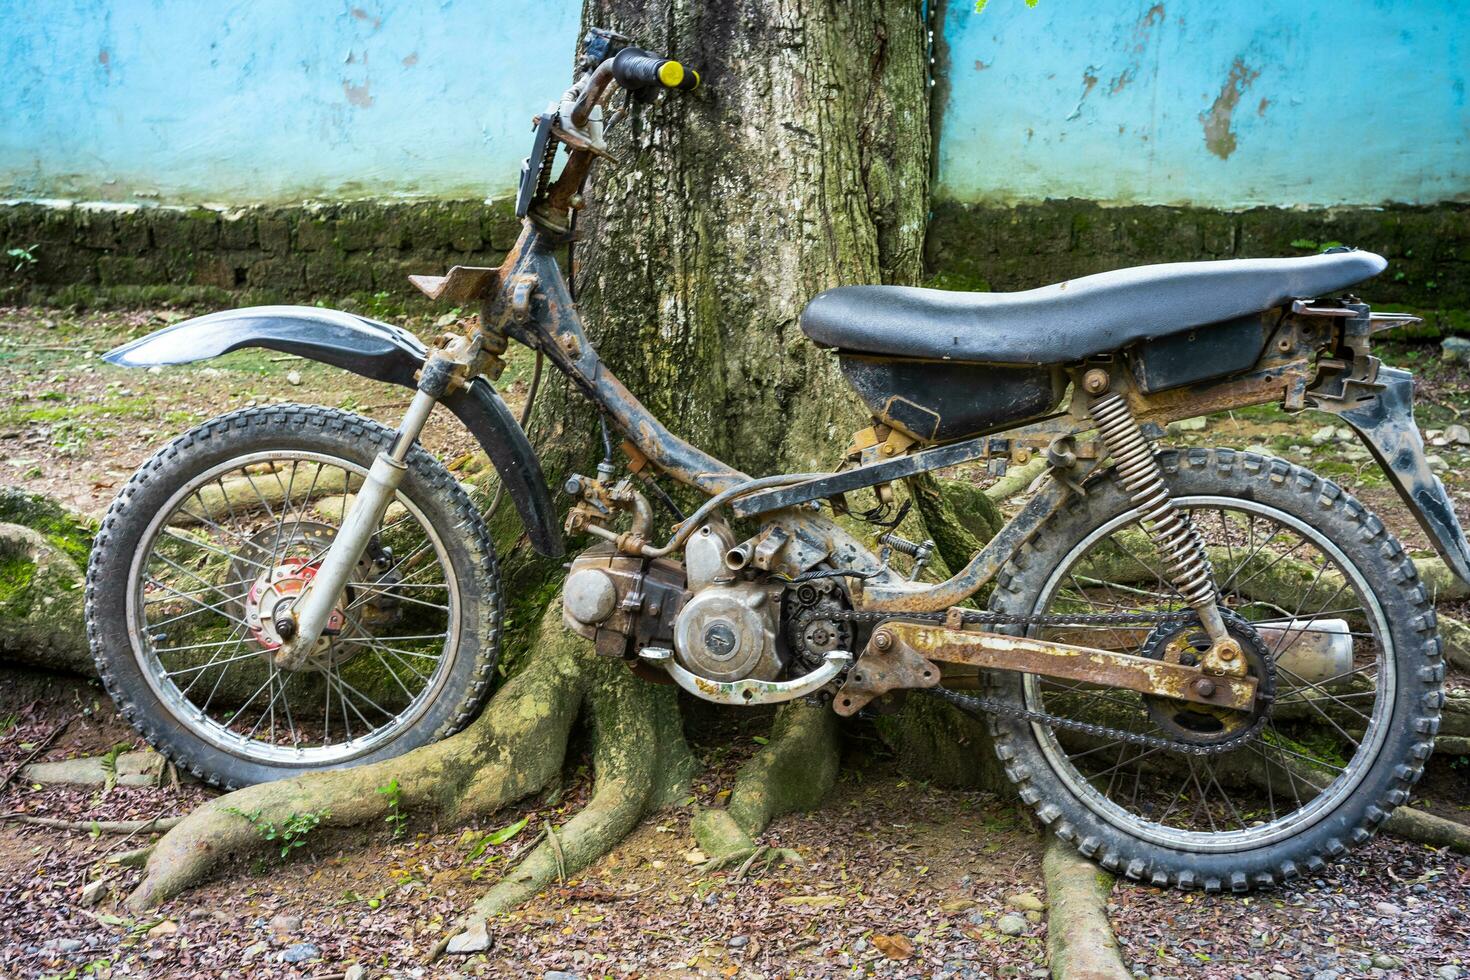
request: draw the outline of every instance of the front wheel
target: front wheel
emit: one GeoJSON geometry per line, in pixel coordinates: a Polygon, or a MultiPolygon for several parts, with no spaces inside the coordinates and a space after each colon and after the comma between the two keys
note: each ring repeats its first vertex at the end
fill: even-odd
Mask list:
{"type": "Polygon", "coordinates": [[[226,788],[389,758],[457,731],[472,718],[490,692],[498,648],[502,606],[495,554],[480,515],[459,484],[430,456],[417,447],[408,455],[406,476],[352,576],[323,637],[299,670],[280,669],[271,656],[281,643],[273,623],[314,577],[376,455],[390,446],[394,433],[369,419],[327,408],[283,405],[243,410],[211,420],[174,440],[145,463],[124,487],[102,521],[87,575],[87,628],[101,678],[122,712],[156,749],[189,773],[226,788]]]}
{"type": "MultiPolygon", "coordinates": [[[[996,695],[1015,706],[1098,727],[998,717],[992,723],[996,751],[1024,800],[1053,831],[1109,870],[1160,886],[1245,891],[1311,872],[1369,838],[1419,779],[1438,727],[1443,669],[1433,607],[1406,553],[1377,517],[1336,485],[1283,460],[1223,449],[1166,451],[1159,456],[1170,492],[1204,541],[1227,619],[1258,640],[1250,671],[1274,678],[1274,700],[1254,718],[1097,686],[1012,674],[996,675],[996,695]]],[[[1118,482],[1109,474],[1041,529],[1000,574],[991,608],[1016,615],[1072,615],[1187,612],[1118,482]]],[[[1032,635],[1180,662],[1209,644],[1175,621],[1151,629],[1100,624],[1032,627],[1032,635]]]]}

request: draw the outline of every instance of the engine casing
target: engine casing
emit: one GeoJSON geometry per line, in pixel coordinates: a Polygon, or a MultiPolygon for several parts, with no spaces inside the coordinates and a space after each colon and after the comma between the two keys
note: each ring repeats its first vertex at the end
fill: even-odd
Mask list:
{"type": "Polygon", "coordinates": [[[716,681],[732,681],[744,679],[776,680],[783,666],[777,646],[780,603],[780,590],[765,584],[753,582],[735,582],[706,587],[686,602],[675,623],[674,648],[677,661],[690,672],[716,681]]]}

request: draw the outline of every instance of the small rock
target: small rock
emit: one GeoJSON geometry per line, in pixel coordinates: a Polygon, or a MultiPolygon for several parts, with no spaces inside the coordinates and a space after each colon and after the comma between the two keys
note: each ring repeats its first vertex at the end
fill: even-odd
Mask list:
{"type": "Polygon", "coordinates": [[[241,954],[241,960],[244,962],[249,962],[264,953],[268,951],[269,947],[264,942],[258,942],[246,948],[241,954]]]}
{"type": "Polygon", "coordinates": [[[1209,421],[1204,417],[1195,417],[1186,419],[1177,420],[1169,424],[1167,429],[1172,432],[1177,432],[1202,431],[1206,429],[1209,421]]]}
{"type": "Polygon", "coordinates": [[[298,963],[319,957],[322,951],[315,945],[310,943],[297,943],[288,947],[282,955],[282,961],[289,963],[298,963]]]}
{"type": "Polygon", "coordinates": [[[1456,363],[1470,363],[1470,339],[1451,337],[1441,341],[1441,361],[1456,363]]]}
{"type": "Polygon", "coordinates": [[[1258,443],[1254,443],[1246,446],[1246,451],[1265,456],[1270,456],[1274,455],[1273,450],[1268,446],[1258,443]]]}
{"type": "Polygon", "coordinates": [[[709,860],[708,856],[698,848],[696,848],[684,854],[684,859],[688,864],[695,865],[699,865],[703,864],[709,860]]]}
{"type": "Polygon", "coordinates": [[[1033,924],[1042,922],[1043,917],[1042,913],[1038,911],[1028,911],[1024,913],[1025,920],[1033,924]]]}
{"type": "Polygon", "coordinates": [[[1448,468],[1448,463],[1440,456],[1436,454],[1431,454],[1426,457],[1425,462],[1433,473],[1444,473],[1448,468]]]}
{"type": "Polygon", "coordinates": [[[1436,969],[1435,976],[1438,980],[1460,980],[1463,974],[1459,966],[1452,964],[1447,964],[1436,969]]]}
{"type": "Polygon", "coordinates": [[[174,934],[179,931],[178,923],[172,920],[165,919],[148,930],[147,934],[149,938],[159,938],[174,934]]]}
{"type": "Polygon", "coordinates": [[[302,376],[297,370],[292,370],[288,372],[286,377],[289,384],[295,386],[299,386],[302,382],[302,376]]]}
{"type": "Polygon", "coordinates": [[[471,953],[487,950],[490,946],[487,924],[484,920],[475,920],[466,929],[455,936],[450,940],[446,948],[447,953],[471,953]]]}
{"type": "Polygon", "coordinates": [[[366,980],[367,972],[365,968],[360,964],[353,964],[347,968],[344,974],[343,980],[366,980]]]}
{"type": "Polygon", "coordinates": [[[1312,980],[1339,980],[1340,976],[1339,971],[1330,969],[1316,971],[1312,976],[1312,980]]]}
{"type": "Polygon", "coordinates": [[[108,890],[108,882],[104,880],[93,880],[82,887],[80,895],[80,904],[84,907],[91,907],[100,903],[106,895],[108,890]]]}
{"type": "Polygon", "coordinates": [[[1445,438],[1451,443],[1457,445],[1470,445],[1470,428],[1460,424],[1454,424],[1445,429],[1445,438]]]}
{"type": "Polygon", "coordinates": [[[1331,425],[1321,427],[1317,430],[1309,437],[1309,441],[1314,445],[1323,445],[1332,441],[1336,438],[1336,428],[1331,425]]]}
{"type": "Polygon", "coordinates": [[[1397,957],[1387,954],[1380,953],[1373,956],[1371,961],[1374,968],[1387,971],[1401,969],[1402,963],[1397,957]]]}
{"type": "Polygon", "coordinates": [[[1027,932],[1028,924],[1022,916],[1012,913],[1007,913],[999,918],[996,923],[996,928],[1004,936],[1018,936],[1027,932]]]}
{"type": "Polygon", "coordinates": [[[737,949],[745,947],[750,941],[748,936],[744,935],[738,935],[731,938],[727,944],[730,948],[737,949]]]}
{"type": "Polygon", "coordinates": [[[574,972],[562,971],[557,971],[548,971],[543,974],[543,980],[580,980],[580,975],[574,972]]]}
{"type": "Polygon", "coordinates": [[[154,375],[161,374],[163,369],[161,365],[154,365],[149,367],[147,373],[154,375]]]}
{"type": "Polygon", "coordinates": [[[1007,898],[1006,904],[1011,907],[1026,912],[1040,912],[1045,908],[1045,904],[1035,895],[1030,893],[1018,893],[1007,898]]]}
{"type": "Polygon", "coordinates": [[[272,932],[288,934],[294,934],[300,931],[302,926],[302,920],[300,916],[285,914],[278,914],[270,920],[269,926],[272,932]]]}

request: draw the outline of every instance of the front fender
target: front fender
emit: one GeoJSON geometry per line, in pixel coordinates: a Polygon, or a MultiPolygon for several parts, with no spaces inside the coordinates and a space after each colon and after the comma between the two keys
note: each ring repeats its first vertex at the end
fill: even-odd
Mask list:
{"type": "MultiPolygon", "coordinates": [[[[416,389],[416,374],[428,353],[417,337],[402,328],[341,311],[299,306],[264,306],[217,312],[171,325],[106,353],[103,360],[128,368],[192,363],[248,347],[272,349],[339,367],[365,377],[416,389]]],[[[542,554],[554,558],[565,552],[561,535],[538,459],[523,430],[489,381],[476,377],[469,386],[443,398],[442,403],[471,431],[491,460],[522,519],[532,545],[542,554]]]]}

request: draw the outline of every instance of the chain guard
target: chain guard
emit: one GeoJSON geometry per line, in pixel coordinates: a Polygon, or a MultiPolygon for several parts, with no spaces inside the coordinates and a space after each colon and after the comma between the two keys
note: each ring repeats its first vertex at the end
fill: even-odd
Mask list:
{"type": "MultiPolygon", "coordinates": [[[[922,690],[973,716],[987,715],[1046,725],[1054,729],[1065,730],[1154,749],[1196,756],[1212,756],[1234,750],[1257,736],[1269,720],[1274,684],[1265,684],[1254,723],[1225,739],[1208,743],[1186,742],[1058,716],[1024,707],[1007,700],[958,693],[939,686],[922,690]]],[[[1147,626],[1160,627],[1197,620],[1197,615],[1191,610],[1165,614],[1099,614],[1026,616],[982,610],[961,610],[961,624],[965,626],[1147,626]]],[[[808,619],[841,620],[855,625],[876,624],[889,620],[935,622],[946,622],[947,613],[901,614],[869,613],[847,610],[836,616],[831,610],[815,610],[796,619],[796,636],[806,629],[808,619]]],[[[1237,617],[1231,617],[1232,624],[1247,622],[1237,617]]]]}

